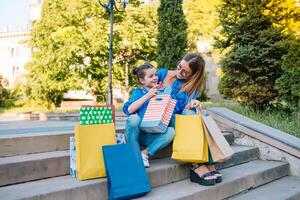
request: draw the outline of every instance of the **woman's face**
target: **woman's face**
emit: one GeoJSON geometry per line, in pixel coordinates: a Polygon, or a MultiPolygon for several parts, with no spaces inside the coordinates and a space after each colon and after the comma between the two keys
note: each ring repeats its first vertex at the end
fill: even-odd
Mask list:
{"type": "Polygon", "coordinates": [[[192,72],[191,68],[189,66],[188,62],[187,62],[184,60],[183,60],[177,65],[176,74],[176,75],[178,79],[182,79],[185,80],[189,78],[193,75],[192,72]]]}

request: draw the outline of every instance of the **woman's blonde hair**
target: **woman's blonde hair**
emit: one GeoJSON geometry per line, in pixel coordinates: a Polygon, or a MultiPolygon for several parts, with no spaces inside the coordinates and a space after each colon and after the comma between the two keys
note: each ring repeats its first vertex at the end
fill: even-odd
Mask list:
{"type": "Polygon", "coordinates": [[[201,94],[202,88],[203,83],[205,74],[205,62],[203,58],[200,54],[196,53],[190,53],[186,55],[185,55],[183,59],[183,60],[187,62],[189,66],[192,71],[192,76],[185,80],[185,81],[181,87],[180,91],[187,91],[187,92],[189,96],[194,95],[194,94],[197,89],[199,91],[199,95],[201,94]]]}

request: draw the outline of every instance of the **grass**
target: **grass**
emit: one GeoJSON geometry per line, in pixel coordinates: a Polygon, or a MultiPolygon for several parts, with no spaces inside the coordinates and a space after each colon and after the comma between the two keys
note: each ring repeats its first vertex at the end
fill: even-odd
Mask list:
{"type": "Polygon", "coordinates": [[[297,112],[289,112],[281,110],[273,109],[268,109],[264,111],[258,111],[248,107],[244,107],[234,102],[230,101],[223,101],[225,102],[220,102],[216,103],[208,102],[203,103],[205,107],[225,107],[233,111],[241,114],[247,117],[264,124],[269,126],[280,130],[300,138],[300,121],[297,117],[297,112]]]}

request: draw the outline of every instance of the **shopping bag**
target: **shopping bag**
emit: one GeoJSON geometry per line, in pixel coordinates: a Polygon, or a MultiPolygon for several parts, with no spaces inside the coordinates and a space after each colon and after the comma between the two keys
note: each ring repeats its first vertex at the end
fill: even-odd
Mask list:
{"type": "Polygon", "coordinates": [[[85,125],[100,124],[111,123],[115,122],[115,114],[113,105],[93,105],[95,106],[87,105],[83,105],[80,109],[80,123],[81,125],[85,125]]]}
{"type": "Polygon", "coordinates": [[[74,178],[76,178],[77,174],[76,165],[76,152],[75,137],[71,136],[73,137],[70,137],[70,143],[69,147],[70,157],[70,176],[74,178]]]}
{"type": "Polygon", "coordinates": [[[79,125],[75,126],[75,133],[76,155],[76,160],[77,176],[79,180],[83,180],[97,178],[106,176],[105,172],[105,168],[103,159],[102,148],[100,148],[104,145],[116,144],[115,127],[113,123],[108,124],[84,125],[79,125]]]}
{"type": "Polygon", "coordinates": [[[222,162],[231,158],[234,153],[234,152],[225,138],[218,126],[214,120],[209,114],[205,113],[206,114],[202,114],[202,121],[206,137],[207,137],[208,144],[211,155],[214,162],[222,162]]]}
{"type": "Polygon", "coordinates": [[[123,133],[116,133],[116,140],[117,144],[126,144],[127,142],[126,141],[125,134],[123,133]]]}
{"type": "Polygon", "coordinates": [[[140,150],[138,145],[134,143],[135,144],[121,144],[102,146],[104,159],[107,177],[108,195],[110,199],[129,199],[145,195],[146,193],[151,191],[149,180],[143,163],[140,150]]]}
{"type": "Polygon", "coordinates": [[[151,98],[148,105],[145,113],[140,126],[141,130],[148,133],[165,133],[167,129],[174,110],[176,104],[176,100],[172,99],[170,95],[166,94],[161,94],[163,95],[157,95],[151,98]]]}
{"type": "Polygon", "coordinates": [[[199,163],[203,163],[208,161],[208,146],[206,137],[203,128],[200,115],[176,115],[175,120],[175,136],[173,144],[173,148],[172,159],[179,161],[186,162],[199,163]]]}

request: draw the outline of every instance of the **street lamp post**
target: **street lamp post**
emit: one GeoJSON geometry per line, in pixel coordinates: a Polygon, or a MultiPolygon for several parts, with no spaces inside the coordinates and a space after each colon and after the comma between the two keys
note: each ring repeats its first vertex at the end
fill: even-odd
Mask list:
{"type": "Polygon", "coordinates": [[[105,4],[100,1],[102,0],[98,0],[100,4],[110,15],[110,32],[109,51],[109,59],[108,78],[108,83],[106,97],[106,103],[109,104],[113,104],[113,99],[112,80],[112,63],[113,57],[112,53],[113,49],[113,32],[114,14],[114,9],[118,12],[124,12],[125,10],[126,5],[128,4],[128,0],[119,0],[119,4],[120,2],[122,5],[122,9],[119,9],[116,4],[116,1],[114,0],[107,0],[109,1],[105,4]]]}

